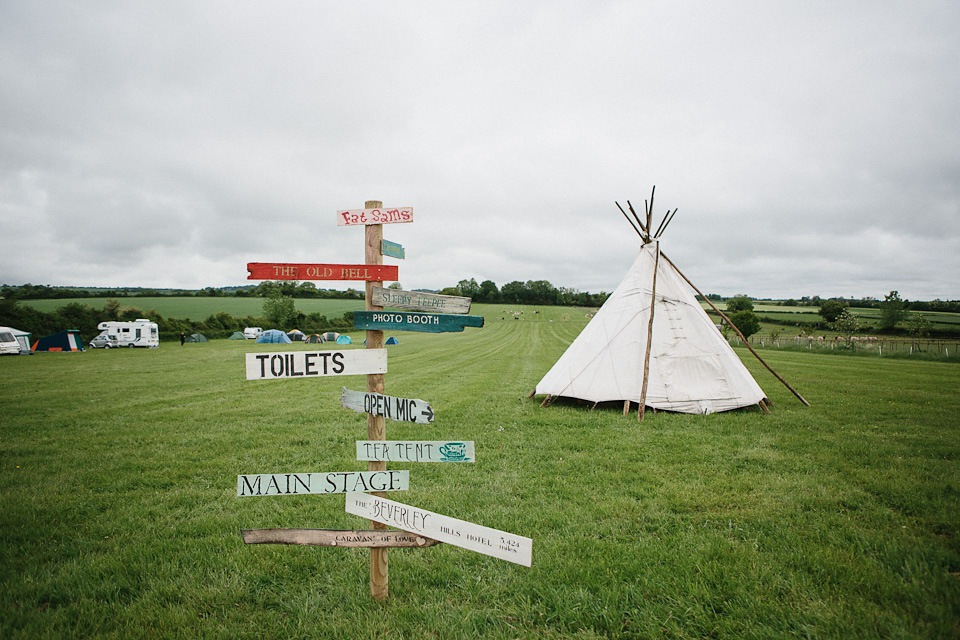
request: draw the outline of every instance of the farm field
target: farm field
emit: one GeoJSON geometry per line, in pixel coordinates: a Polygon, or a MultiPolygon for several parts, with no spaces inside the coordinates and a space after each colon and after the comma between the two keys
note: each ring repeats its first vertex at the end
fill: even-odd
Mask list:
{"type": "Polygon", "coordinates": [[[487,326],[449,334],[395,333],[400,343],[390,347],[385,393],[428,400],[438,416],[429,426],[387,421],[388,440],[474,440],[476,464],[390,464],[391,469],[410,469],[410,491],[387,494],[393,500],[533,539],[533,567],[523,567],[448,545],[389,551],[390,600],[382,604],[370,600],[368,550],[242,544],[243,528],[286,527],[365,529],[368,523],[345,513],[343,496],[236,497],[237,474],[365,470],[355,459],[355,440],[367,438],[365,416],[340,408],[340,388],[363,390],[364,377],[248,382],[243,378],[246,352],[305,350],[307,345],[266,345],[224,340],[147,350],[90,351],[0,358],[0,535],[0,638],[794,638],[956,638],[960,618],[960,368],[958,364],[765,350],[762,356],[813,404],[805,408],[743,349],[737,351],[773,402],[771,416],[752,410],[700,416],[648,412],[643,424],[619,410],[559,400],[545,410],[526,396],[587,322],[583,309],[474,305],[487,326]]]}

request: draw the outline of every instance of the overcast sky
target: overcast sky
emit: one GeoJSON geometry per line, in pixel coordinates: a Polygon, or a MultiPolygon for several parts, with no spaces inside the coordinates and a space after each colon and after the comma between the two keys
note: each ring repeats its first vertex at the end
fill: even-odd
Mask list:
{"type": "MultiPolygon", "coordinates": [[[[640,241],[613,203],[631,201],[639,212],[656,184],[655,220],[678,208],[661,248],[704,292],[772,297],[883,296],[894,289],[907,299],[960,299],[960,2],[602,2],[235,2],[74,2],[5,0],[0,5],[0,283],[103,286],[197,287],[247,284],[246,262],[362,263],[363,228],[336,226],[336,210],[362,207],[366,199],[414,209],[414,224],[384,225],[384,237],[405,246],[398,276],[403,288],[442,288],[470,278],[496,282],[540,280],[586,292],[612,291],[635,258],[640,241]]],[[[358,283],[316,282],[322,288],[345,288],[358,283]]]]}

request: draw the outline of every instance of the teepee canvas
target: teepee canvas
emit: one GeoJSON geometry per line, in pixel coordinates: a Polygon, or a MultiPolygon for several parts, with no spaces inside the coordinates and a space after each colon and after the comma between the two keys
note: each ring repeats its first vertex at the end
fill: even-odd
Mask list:
{"type": "MultiPolygon", "coordinates": [[[[643,241],[640,253],[623,280],[584,329],[529,395],[545,394],[544,406],[557,396],[576,398],[594,402],[623,401],[625,414],[631,402],[639,404],[638,417],[643,420],[645,407],[685,413],[709,413],[756,405],[768,412],[764,393],[695,298],[699,291],[660,250],[659,238],[678,210],[667,212],[656,231],[652,231],[653,191],[646,207],[646,220],[642,220],[627,202],[636,225],[618,203],[620,210],[643,241]]],[[[744,339],[744,346],[806,406],[810,404],[762,360],[744,339]]],[[[705,297],[706,301],[742,339],[740,331],[705,297]]]]}
{"type": "Polygon", "coordinates": [[[644,245],[624,279],[576,339],[536,386],[535,394],[577,398],[593,402],[622,401],[643,402],[644,366],[649,335],[650,346],[645,405],[657,409],[687,413],[710,413],[759,404],[765,395],[696,299],[693,291],[676,269],[659,252],[659,243],[654,241],[644,245]],[[655,305],[651,329],[651,303],[655,305]]]}

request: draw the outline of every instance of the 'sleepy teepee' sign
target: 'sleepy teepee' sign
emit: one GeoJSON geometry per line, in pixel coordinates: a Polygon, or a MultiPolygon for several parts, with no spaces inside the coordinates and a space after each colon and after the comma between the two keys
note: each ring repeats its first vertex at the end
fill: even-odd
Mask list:
{"type": "Polygon", "coordinates": [[[305,351],[258,353],[246,353],[246,380],[256,380],[374,374],[387,372],[387,349],[372,349],[360,350],[354,349],[339,351],[305,351]]]}
{"type": "Polygon", "coordinates": [[[364,493],[347,493],[346,498],[346,512],[443,542],[528,567],[532,565],[532,539],[471,523],[364,493]]]}
{"type": "Polygon", "coordinates": [[[373,298],[376,305],[382,307],[405,309],[418,311],[460,314],[469,313],[472,301],[469,297],[443,295],[420,292],[413,292],[373,286],[373,298]]]}

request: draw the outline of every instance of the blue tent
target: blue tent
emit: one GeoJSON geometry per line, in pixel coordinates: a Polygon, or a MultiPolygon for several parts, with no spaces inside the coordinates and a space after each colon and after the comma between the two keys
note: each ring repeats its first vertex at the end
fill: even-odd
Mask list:
{"type": "Polygon", "coordinates": [[[277,343],[288,344],[292,342],[290,338],[283,332],[279,330],[272,329],[262,332],[256,340],[256,343],[277,343]]]}
{"type": "Polygon", "coordinates": [[[33,351],[73,352],[84,351],[83,343],[80,337],[78,329],[70,329],[38,339],[33,346],[33,351]]]}
{"type": "Polygon", "coordinates": [[[385,344],[387,345],[391,345],[398,344],[398,342],[396,338],[392,336],[386,340],[385,344]]]}
{"type": "Polygon", "coordinates": [[[348,336],[342,335],[337,338],[336,343],[339,344],[352,344],[352,339],[348,336]]]}

